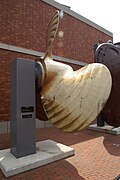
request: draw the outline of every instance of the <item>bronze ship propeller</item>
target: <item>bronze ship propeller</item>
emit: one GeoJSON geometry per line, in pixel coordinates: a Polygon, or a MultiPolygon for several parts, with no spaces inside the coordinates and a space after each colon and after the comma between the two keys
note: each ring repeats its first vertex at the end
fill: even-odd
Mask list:
{"type": "Polygon", "coordinates": [[[109,97],[111,90],[112,81],[110,72],[106,66],[102,64],[96,63],[92,63],[76,71],[73,70],[72,67],[63,63],[54,61],[52,58],[52,46],[57,33],[59,21],[59,11],[56,11],[51,20],[48,26],[47,38],[46,45],[46,51],[45,56],[40,58],[36,60],[39,64],[42,70],[42,79],[39,83],[40,90],[39,95],[41,98],[43,107],[47,117],[52,123],[55,127],[60,129],[66,132],[73,132],[81,130],[90,125],[96,118],[103,108],[109,97]]]}

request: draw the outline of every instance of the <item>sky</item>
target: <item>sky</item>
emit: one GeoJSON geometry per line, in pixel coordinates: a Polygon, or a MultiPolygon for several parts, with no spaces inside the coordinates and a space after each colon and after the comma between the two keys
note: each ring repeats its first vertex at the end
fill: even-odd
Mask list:
{"type": "Polygon", "coordinates": [[[83,16],[88,19],[102,27],[109,31],[113,33],[113,43],[120,42],[120,0],[54,0],[62,4],[66,5],[72,8],[70,9],[72,10],[83,16]]]}

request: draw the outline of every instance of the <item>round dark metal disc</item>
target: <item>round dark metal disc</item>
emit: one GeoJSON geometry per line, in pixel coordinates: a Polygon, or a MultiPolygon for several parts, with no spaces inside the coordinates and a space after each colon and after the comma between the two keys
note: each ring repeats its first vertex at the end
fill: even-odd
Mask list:
{"type": "Polygon", "coordinates": [[[104,118],[106,123],[110,125],[115,127],[119,127],[120,125],[120,43],[113,44],[111,43],[104,43],[100,45],[99,45],[96,50],[95,53],[95,62],[101,63],[107,66],[111,73],[112,77],[112,88],[110,96],[102,112],[103,113],[105,118],[104,118]]]}

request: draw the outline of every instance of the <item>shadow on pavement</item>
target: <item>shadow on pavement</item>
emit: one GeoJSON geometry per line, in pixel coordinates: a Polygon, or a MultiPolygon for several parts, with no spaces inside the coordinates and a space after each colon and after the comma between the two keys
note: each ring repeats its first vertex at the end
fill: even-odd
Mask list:
{"type": "Polygon", "coordinates": [[[37,130],[37,136],[36,134],[37,140],[37,141],[42,140],[48,139],[52,139],[53,140],[64,144],[70,146],[75,144],[80,143],[91,140],[96,138],[103,137],[103,144],[105,148],[108,152],[110,154],[116,156],[120,156],[120,135],[113,135],[105,133],[89,130],[88,129],[84,130],[74,133],[67,133],[59,130],[55,128],[50,128],[49,131],[46,127],[46,129],[41,129],[37,130]]]}

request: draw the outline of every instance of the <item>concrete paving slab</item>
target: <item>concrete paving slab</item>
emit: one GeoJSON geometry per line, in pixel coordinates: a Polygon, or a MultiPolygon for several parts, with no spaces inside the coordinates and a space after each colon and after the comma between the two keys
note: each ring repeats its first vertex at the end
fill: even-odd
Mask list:
{"type": "Polygon", "coordinates": [[[98,124],[93,124],[89,126],[88,129],[96,131],[98,131],[111,134],[118,135],[120,134],[120,127],[116,128],[115,128],[112,126],[106,125],[102,127],[98,126],[96,125],[98,124]]]}
{"type": "Polygon", "coordinates": [[[16,158],[15,156],[10,153],[10,149],[1,150],[0,153],[0,167],[3,173],[6,177],[9,177],[19,173],[27,171],[52,162],[68,157],[74,155],[74,151],[73,148],[70,147],[57,142],[52,140],[44,140],[46,141],[41,141],[36,143],[36,153],[31,155],[20,158],[16,158]]]}

